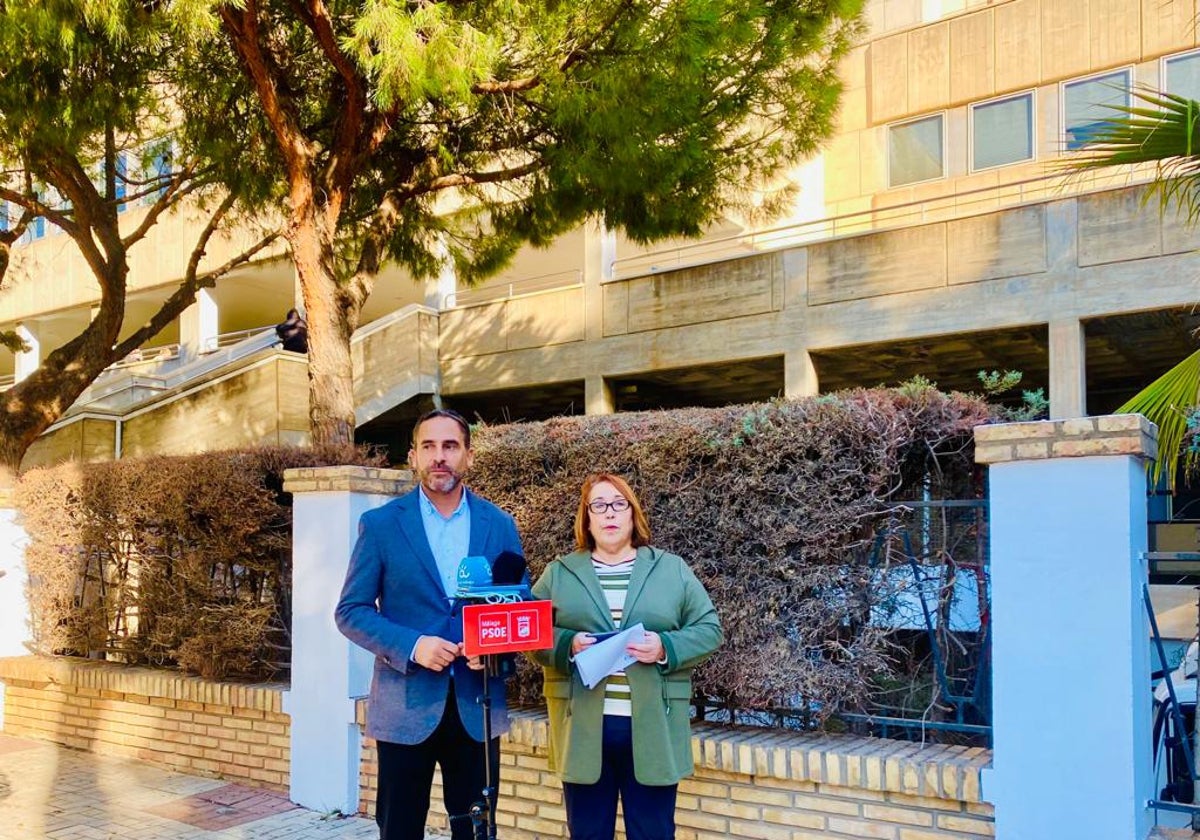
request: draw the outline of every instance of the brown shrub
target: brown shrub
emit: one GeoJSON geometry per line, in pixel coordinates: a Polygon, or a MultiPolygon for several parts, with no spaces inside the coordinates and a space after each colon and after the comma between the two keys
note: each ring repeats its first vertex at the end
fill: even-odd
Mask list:
{"type": "MultiPolygon", "coordinates": [[[[895,594],[892,582],[876,565],[893,553],[872,551],[880,534],[888,544],[905,514],[905,499],[975,497],[977,490],[970,429],[991,419],[992,409],[979,398],[914,385],[897,389],[858,390],[810,399],[716,409],[694,409],[554,419],[546,422],[480,428],[472,486],[516,516],[534,580],[550,561],[572,549],[572,523],[581,481],[587,473],[603,469],[627,476],[650,514],[654,544],[684,556],[705,584],[719,609],[728,640],[718,654],[697,672],[699,692],[736,708],[813,707],[823,713],[861,705],[872,679],[889,671],[888,629],[868,620],[872,608],[895,594]]],[[[540,681],[525,665],[514,691],[521,700],[540,698],[540,681]]]]}
{"type": "Polygon", "coordinates": [[[140,664],[177,665],[205,676],[265,676],[287,667],[290,647],[291,577],[291,499],[282,492],[282,473],[286,468],[348,463],[379,465],[380,457],[350,448],[318,450],[287,447],[265,447],[180,457],[161,456],[82,465],[74,463],[30,471],[20,480],[15,499],[31,541],[26,551],[35,644],[38,651],[113,658],[140,664]]]}

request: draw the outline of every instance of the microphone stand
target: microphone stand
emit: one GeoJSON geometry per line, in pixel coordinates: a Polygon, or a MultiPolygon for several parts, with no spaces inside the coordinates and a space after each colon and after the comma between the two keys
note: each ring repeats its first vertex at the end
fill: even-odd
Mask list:
{"type": "Polygon", "coordinates": [[[498,676],[498,655],[489,654],[481,657],[483,664],[482,682],[483,736],[485,778],[480,800],[472,805],[469,813],[476,838],[480,840],[497,840],[497,831],[494,805],[497,793],[497,787],[491,753],[492,730],[491,709],[492,705],[489,682],[490,677],[498,676]]]}

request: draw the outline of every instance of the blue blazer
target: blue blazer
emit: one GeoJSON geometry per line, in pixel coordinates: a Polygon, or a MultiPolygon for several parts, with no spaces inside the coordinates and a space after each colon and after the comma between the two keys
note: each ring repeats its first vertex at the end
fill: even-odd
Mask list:
{"type": "MultiPolygon", "coordinates": [[[[482,675],[460,658],[440,673],[424,668],[408,658],[420,635],[437,635],[453,642],[462,641],[461,603],[447,600],[434,557],[425,535],[417,489],[361,516],[358,536],[335,615],[338,629],[352,641],[376,655],[368,705],[366,735],[378,740],[409,745],[421,743],[431,735],[442,718],[453,677],[457,710],[466,731],[476,740],[483,741],[482,675]]],[[[467,491],[471,522],[468,553],[493,559],[504,550],[523,553],[513,517],[486,500],[467,491]]],[[[509,729],[502,678],[488,681],[492,702],[492,736],[498,736],[509,729]]]]}

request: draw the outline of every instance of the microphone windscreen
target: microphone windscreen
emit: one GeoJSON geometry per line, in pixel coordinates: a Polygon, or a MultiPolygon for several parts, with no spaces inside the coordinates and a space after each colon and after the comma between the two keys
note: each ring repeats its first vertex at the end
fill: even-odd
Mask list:
{"type": "Polygon", "coordinates": [[[469,589],[488,586],[492,584],[492,573],[490,565],[485,557],[479,556],[468,556],[461,561],[458,568],[457,581],[460,589],[469,589]]]}
{"type": "Polygon", "coordinates": [[[518,585],[523,582],[526,570],[526,559],[516,552],[505,550],[498,555],[492,565],[492,582],[498,586],[518,585]]]}

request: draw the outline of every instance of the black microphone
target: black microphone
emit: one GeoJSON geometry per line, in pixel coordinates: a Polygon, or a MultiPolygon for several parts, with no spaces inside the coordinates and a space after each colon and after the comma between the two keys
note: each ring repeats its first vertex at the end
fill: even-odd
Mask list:
{"type": "Polygon", "coordinates": [[[492,583],[497,586],[521,585],[524,581],[527,565],[525,557],[513,551],[505,550],[498,555],[492,564],[492,583]]]}

